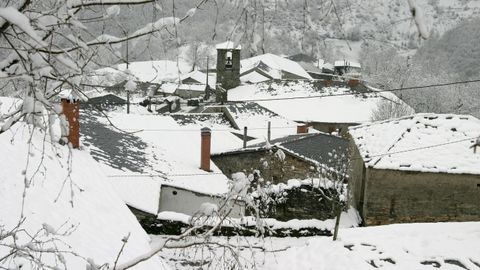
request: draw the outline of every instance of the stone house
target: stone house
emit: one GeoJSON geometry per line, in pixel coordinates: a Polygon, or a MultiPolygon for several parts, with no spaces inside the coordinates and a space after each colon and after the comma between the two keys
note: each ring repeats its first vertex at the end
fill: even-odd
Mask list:
{"type": "Polygon", "coordinates": [[[278,100],[264,101],[260,103],[266,109],[293,121],[307,124],[319,131],[327,133],[337,133],[347,137],[348,127],[370,122],[376,110],[381,102],[389,101],[408,106],[401,100],[392,93],[379,92],[365,84],[360,82],[356,85],[351,85],[347,82],[335,80],[331,81],[327,80],[271,80],[273,81],[242,85],[228,91],[228,101],[240,101],[251,100],[257,96],[261,99],[267,96],[274,98],[279,98],[278,100]],[[299,96],[318,96],[318,98],[292,98],[293,93],[299,96]],[[282,97],[289,97],[283,101],[282,97]],[[329,98],[321,98],[324,96],[329,98]]]}
{"type": "Polygon", "coordinates": [[[472,146],[480,133],[480,120],[468,115],[434,114],[418,114],[411,116],[352,127],[350,129],[352,148],[351,176],[349,182],[351,204],[358,209],[365,225],[373,225],[408,222],[476,221],[480,220],[480,154],[474,153],[472,146]]]}
{"type": "Polygon", "coordinates": [[[256,144],[240,149],[211,155],[211,159],[216,165],[225,175],[230,176],[236,172],[243,171],[248,174],[258,171],[263,179],[274,184],[285,183],[290,179],[302,179],[318,176],[317,167],[326,168],[336,168],[338,160],[333,157],[334,154],[348,156],[348,140],[339,137],[322,133],[307,133],[303,134],[291,135],[273,140],[269,143],[262,143],[256,144]]]}
{"type": "Polygon", "coordinates": [[[241,60],[240,80],[244,83],[254,83],[272,80],[308,80],[312,79],[308,72],[298,63],[294,61],[271,53],[260,55],[241,60]]]}
{"type": "Polygon", "coordinates": [[[180,83],[183,84],[201,84],[206,85],[207,83],[210,87],[214,88],[214,87],[216,83],[216,74],[214,73],[210,73],[210,74],[202,72],[198,70],[196,70],[189,73],[180,76],[180,83]]]}
{"type": "Polygon", "coordinates": [[[361,67],[360,63],[355,62],[346,60],[339,60],[334,62],[335,74],[337,74],[341,76],[349,74],[353,76],[360,75],[361,73],[361,67]]]}
{"type": "Polygon", "coordinates": [[[204,84],[182,84],[178,85],[174,93],[174,95],[178,96],[185,99],[196,98],[198,98],[205,95],[206,91],[209,86],[204,84]]]}
{"type": "MultiPolygon", "coordinates": [[[[211,155],[211,159],[218,168],[226,175],[231,177],[233,173],[242,171],[251,176],[251,189],[255,191],[258,185],[262,187],[260,191],[253,194],[262,194],[255,199],[259,205],[260,215],[264,217],[284,221],[295,219],[314,219],[321,220],[332,219],[335,215],[333,202],[324,197],[340,192],[339,187],[344,186],[346,180],[338,178],[338,182],[331,181],[329,175],[336,172],[344,161],[334,155],[348,157],[348,141],[342,138],[322,133],[301,133],[303,134],[292,135],[272,140],[269,144],[265,143],[256,144],[243,149],[211,155]]],[[[308,130],[302,130],[302,125],[298,131],[305,132],[308,130]]]]}

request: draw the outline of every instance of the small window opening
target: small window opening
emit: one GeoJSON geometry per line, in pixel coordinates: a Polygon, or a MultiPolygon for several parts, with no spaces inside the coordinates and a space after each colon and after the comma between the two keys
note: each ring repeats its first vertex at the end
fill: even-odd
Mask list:
{"type": "Polygon", "coordinates": [[[172,191],[173,196],[174,195],[177,195],[177,191],[172,191]]]}
{"type": "Polygon", "coordinates": [[[227,68],[231,68],[233,67],[232,56],[232,52],[228,51],[230,52],[227,52],[226,57],[225,67],[227,68]]]}

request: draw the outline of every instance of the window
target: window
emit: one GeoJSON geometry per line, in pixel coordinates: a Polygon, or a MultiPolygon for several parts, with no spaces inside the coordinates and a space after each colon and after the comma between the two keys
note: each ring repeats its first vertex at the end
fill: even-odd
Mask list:
{"type": "Polygon", "coordinates": [[[229,50],[226,54],[226,58],[225,67],[227,68],[231,68],[233,67],[232,56],[232,52],[230,51],[229,50]]]}

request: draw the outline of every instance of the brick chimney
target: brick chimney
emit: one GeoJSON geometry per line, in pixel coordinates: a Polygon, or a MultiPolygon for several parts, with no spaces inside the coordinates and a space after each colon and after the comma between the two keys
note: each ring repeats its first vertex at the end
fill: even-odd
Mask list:
{"type": "Polygon", "coordinates": [[[69,128],[68,141],[72,144],[73,148],[79,148],[80,128],[79,119],[79,115],[80,103],[78,99],[72,99],[62,98],[61,101],[63,112],[69,124],[69,128]]]}
{"type": "Polygon", "coordinates": [[[301,134],[308,133],[308,129],[309,125],[307,124],[299,124],[297,127],[297,134],[301,134]]]}
{"type": "Polygon", "coordinates": [[[211,136],[211,131],[210,129],[205,127],[201,129],[201,157],[200,168],[205,171],[210,171],[210,166],[211,136]]]}

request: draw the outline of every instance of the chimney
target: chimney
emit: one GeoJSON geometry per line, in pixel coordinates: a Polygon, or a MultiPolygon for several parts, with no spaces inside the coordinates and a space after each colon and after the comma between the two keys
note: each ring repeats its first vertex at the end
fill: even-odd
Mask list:
{"type": "Polygon", "coordinates": [[[79,148],[80,129],[79,118],[80,101],[77,99],[62,98],[61,101],[63,112],[68,122],[69,126],[69,132],[68,137],[69,143],[71,143],[73,148],[79,148]]]}
{"type": "Polygon", "coordinates": [[[205,127],[201,129],[201,162],[200,167],[202,170],[210,172],[210,159],[211,139],[211,131],[210,129],[205,127]]]}
{"type": "Polygon", "coordinates": [[[309,128],[308,124],[302,123],[304,124],[299,124],[297,127],[297,134],[301,134],[308,133],[308,126],[309,128]]]}

